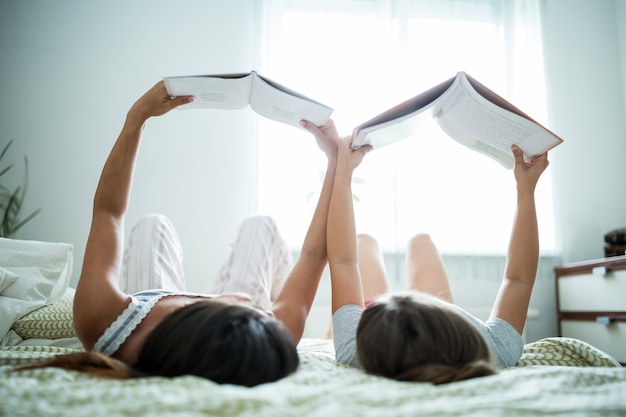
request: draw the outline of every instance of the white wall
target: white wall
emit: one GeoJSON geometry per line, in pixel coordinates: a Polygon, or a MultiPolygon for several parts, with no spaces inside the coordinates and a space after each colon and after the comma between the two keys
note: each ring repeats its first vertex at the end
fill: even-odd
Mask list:
{"type": "Polygon", "coordinates": [[[621,51],[620,58],[620,68],[622,76],[623,92],[624,114],[624,118],[626,121],[626,53],[624,52],[626,49],[626,2],[622,0],[623,1],[615,1],[616,7],[616,12],[615,14],[617,22],[618,42],[618,51],[621,51]]]}
{"type": "Polygon", "coordinates": [[[626,226],[626,111],[624,104],[626,93],[626,37],[624,33],[626,22],[626,5],[621,0],[543,0],[543,27],[548,103],[549,125],[565,139],[565,143],[553,151],[551,156],[557,230],[565,263],[603,257],[603,235],[613,229],[626,226]]]}
{"type": "MultiPolygon", "coordinates": [[[[548,126],[566,140],[550,153],[558,242],[563,251],[561,256],[543,256],[529,307],[540,316],[527,320],[526,341],[532,341],[557,335],[556,297],[553,268],[563,262],[573,262],[603,257],[603,235],[613,229],[626,226],[626,84],[626,0],[542,0],[542,19],[549,117],[548,126]]],[[[452,255],[443,257],[451,280],[450,285],[457,304],[473,312],[489,309],[495,299],[504,265],[504,257],[477,257],[470,259],[452,255]]],[[[394,289],[403,288],[402,259],[389,254],[386,263],[394,289]]],[[[324,278],[317,298],[330,303],[328,277],[324,278]]],[[[316,328],[323,329],[328,320],[323,318],[316,328]]]]}
{"type": "MultiPolygon", "coordinates": [[[[256,39],[258,28],[255,0],[219,1],[188,0],[172,2],[145,0],[124,1],[40,0],[3,0],[0,4],[0,86],[3,104],[0,113],[0,145],[15,139],[10,155],[17,163],[14,172],[22,175],[22,155],[27,154],[30,162],[30,183],[23,214],[42,207],[42,212],[18,233],[17,238],[69,242],[75,245],[74,283],[78,278],[91,217],[91,204],[101,169],[122,125],[127,111],[135,100],[163,76],[173,75],[248,71],[257,67],[256,39]]],[[[177,227],[184,244],[188,286],[190,290],[204,290],[207,276],[212,276],[226,256],[229,244],[241,219],[255,212],[255,126],[253,112],[247,111],[176,111],[148,123],[139,157],[127,224],[128,229],[141,214],[158,211],[169,216],[177,227]]]]}
{"type": "MultiPolygon", "coordinates": [[[[18,238],[68,242],[75,245],[74,284],[78,277],[91,216],[91,202],[102,166],[123,122],[127,110],[137,97],[164,75],[242,71],[257,68],[257,0],[164,2],[160,1],[4,0],[0,4],[0,87],[3,103],[0,113],[0,145],[15,138],[11,154],[20,170],[22,154],[29,155],[31,184],[24,208],[25,214],[39,207],[44,210],[18,234],[18,238]]],[[[617,0],[542,0],[549,109],[548,125],[566,141],[551,153],[557,224],[565,262],[602,257],[602,235],[613,228],[626,227],[626,125],[626,89],[626,2],[617,0]]],[[[248,111],[216,112],[175,112],[149,122],[140,154],[128,219],[129,227],[142,213],[158,211],[167,214],[177,226],[186,251],[185,263],[189,290],[201,290],[226,256],[229,242],[240,220],[255,211],[255,166],[254,115],[248,111]]],[[[546,267],[533,295],[532,305],[541,310],[541,323],[531,323],[530,340],[555,334],[554,288],[550,268],[546,267]]],[[[476,300],[486,293],[484,282],[473,282],[459,292],[468,299],[474,285],[476,300]]],[[[322,301],[328,298],[326,277],[321,288],[322,301]]]]}

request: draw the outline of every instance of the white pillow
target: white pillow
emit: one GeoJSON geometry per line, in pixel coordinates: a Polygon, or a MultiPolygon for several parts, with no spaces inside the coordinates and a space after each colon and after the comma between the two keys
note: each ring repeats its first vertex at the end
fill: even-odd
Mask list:
{"type": "Polygon", "coordinates": [[[71,244],[63,243],[32,241],[0,238],[0,267],[17,276],[17,280],[0,292],[0,342],[4,339],[14,322],[21,317],[38,308],[56,301],[62,297],[68,286],[72,271],[73,255],[73,248],[71,244]]]}
{"type": "Polygon", "coordinates": [[[0,267],[0,293],[6,289],[15,282],[18,278],[18,276],[10,271],[0,267]]]}

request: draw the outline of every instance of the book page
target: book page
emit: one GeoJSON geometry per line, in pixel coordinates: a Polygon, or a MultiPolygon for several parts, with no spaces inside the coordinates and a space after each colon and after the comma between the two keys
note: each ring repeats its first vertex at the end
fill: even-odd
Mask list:
{"type": "Polygon", "coordinates": [[[353,148],[357,148],[365,145],[372,145],[375,149],[407,138],[414,134],[427,117],[415,117],[422,114],[427,114],[430,119],[434,113],[425,111],[436,104],[454,83],[457,78],[451,78],[428,90],[384,112],[362,124],[356,127],[353,132],[353,148]]]}
{"type": "Polygon", "coordinates": [[[165,77],[164,80],[168,93],[173,97],[187,95],[193,95],[195,99],[192,103],[186,104],[177,108],[182,109],[207,108],[222,109],[239,109],[244,108],[249,105],[250,99],[252,80],[252,74],[246,74],[209,75],[193,76],[187,76],[165,77]]]}
{"type": "Polygon", "coordinates": [[[436,119],[440,126],[449,136],[468,147],[493,158],[509,169],[513,167],[514,159],[510,147],[514,144],[521,148],[527,161],[533,157],[543,153],[562,142],[562,140],[528,118],[495,105],[474,91],[468,81],[464,79],[441,103],[436,114],[436,119]]]}
{"type": "Polygon", "coordinates": [[[424,123],[433,123],[433,113],[431,107],[425,107],[409,115],[374,126],[356,131],[353,135],[353,139],[352,148],[354,149],[367,145],[371,145],[375,149],[395,143],[399,141],[404,140],[416,134],[420,130],[424,123]]]}
{"type": "Polygon", "coordinates": [[[311,99],[257,74],[253,72],[254,78],[252,85],[252,90],[250,104],[251,108],[260,115],[276,121],[300,127],[299,122],[304,119],[313,123],[318,126],[324,125],[329,119],[333,111],[333,109],[311,99]]]}

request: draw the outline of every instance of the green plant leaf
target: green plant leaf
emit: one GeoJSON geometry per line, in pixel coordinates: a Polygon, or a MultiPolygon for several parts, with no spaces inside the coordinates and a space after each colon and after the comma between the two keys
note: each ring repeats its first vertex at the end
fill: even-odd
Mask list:
{"type": "MultiPolygon", "coordinates": [[[[20,220],[20,213],[26,194],[29,178],[29,167],[28,158],[24,155],[24,162],[25,166],[23,186],[16,187],[13,191],[6,185],[0,184],[0,237],[9,237],[15,233],[35,216],[41,212],[41,209],[37,209],[24,218],[20,220]]],[[[0,162],[5,157],[9,148],[12,144],[14,140],[10,140],[0,153],[0,162]]],[[[14,166],[11,164],[0,170],[0,178],[14,166]]]]}
{"type": "Polygon", "coordinates": [[[10,197],[7,204],[4,214],[2,222],[3,229],[5,233],[5,236],[9,236],[12,228],[12,224],[14,223],[16,214],[19,212],[19,203],[17,195],[19,192],[19,186],[15,191],[10,197]]]}
{"type": "Polygon", "coordinates": [[[7,144],[3,149],[1,153],[0,154],[0,162],[2,159],[5,155],[11,145],[12,145],[13,141],[14,140],[10,140],[7,144]]]}
{"type": "Polygon", "coordinates": [[[12,226],[9,235],[15,234],[20,228],[41,212],[41,209],[37,209],[17,224],[12,226]]]}
{"type": "Polygon", "coordinates": [[[10,170],[13,166],[13,164],[12,164],[8,166],[1,171],[0,172],[0,177],[10,170]]]}

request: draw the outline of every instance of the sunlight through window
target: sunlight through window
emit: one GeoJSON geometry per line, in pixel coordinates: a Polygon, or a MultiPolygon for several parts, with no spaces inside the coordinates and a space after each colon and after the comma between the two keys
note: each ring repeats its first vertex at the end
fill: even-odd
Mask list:
{"type": "MultiPolygon", "coordinates": [[[[394,105],[454,76],[459,71],[465,71],[508,99],[537,120],[545,120],[545,110],[540,49],[519,46],[527,56],[531,52],[535,59],[527,62],[533,69],[521,73],[534,93],[514,87],[523,62],[515,56],[514,49],[519,40],[519,24],[506,7],[514,2],[445,0],[403,2],[349,1],[306,3],[307,9],[298,2],[279,1],[267,2],[264,49],[261,73],[334,108],[333,117],[341,134],[350,134],[353,127],[394,105]]],[[[466,253],[502,253],[507,247],[514,211],[515,193],[513,174],[489,158],[467,149],[444,134],[434,120],[412,138],[371,152],[356,171],[353,189],[358,231],[375,234],[387,252],[402,251],[408,238],[417,232],[429,232],[443,252],[466,253]]],[[[285,233],[285,237],[296,249],[301,244],[320,190],[325,166],[325,158],[309,134],[259,118],[259,162],[258,211],[275,216],[285,233]]],[[[555,245],[550,175],[544,175],[536,191],[543,250],[553,250],[555,245]]]]}

